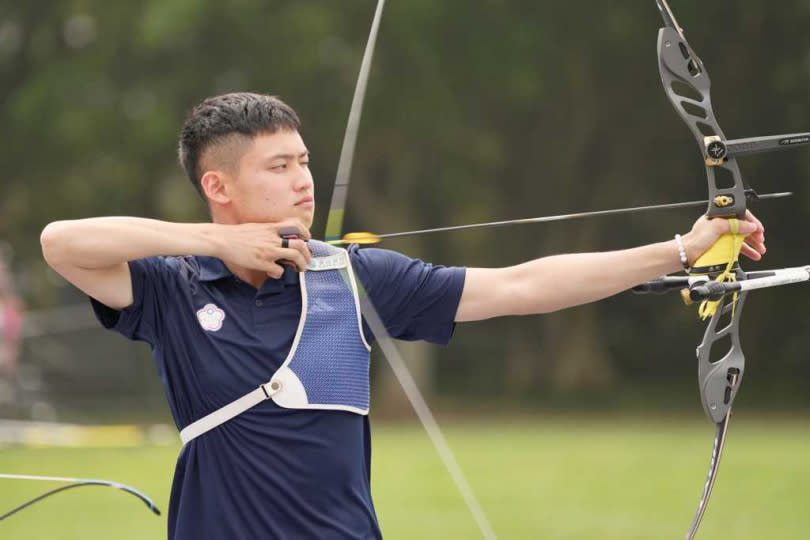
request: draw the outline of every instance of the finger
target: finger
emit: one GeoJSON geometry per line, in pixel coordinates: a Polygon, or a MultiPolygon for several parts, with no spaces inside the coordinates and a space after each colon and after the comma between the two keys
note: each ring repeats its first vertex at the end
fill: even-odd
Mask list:
{"type": "Polygon", "coordinates": [[[746,242],[751,243],[755,243],[763,245],[765,244],[765,235],[761,231],[757,231],[746,238],[746,242]]]}
{"type": "Polygon", "coordinates": [[[284,269],[281,265],[274,263],[269,263],[266,268],[266,272],[268,276],[274,279],[280,279],[284,273],[284,269]]]}
{"type": "MultiPolygon", "coordinates": [[[[279,250],[285,250],[292,249],[300,253],[303,257],[305,265],[311,263],[312,255],[307,242],[299,239],[281,238],[279,242],[279,250]]],[[[274,256],[277,260],[277,254],[274,252],[274,256]]],[[[296,262],[294,266],[299,266],[296,262]]]]}
{"type": "MultiPolygon", "coordinates": [[[[306,241],[298,239],[293,239],[288,241],[286,248],[295,250],[300,252],[307,264],[311,263],[312,255],[310,248],[306,241]]],[[[282,249],[286,246],[282,245],[282,249]]]]}
{"type": "Polygon", "coordinates": [[[764,254],[767,250],[764,241],[760,241],[760,240],[749,237],[745,241],[744,245],[749,247],[755,250],[761,254],[764,254]]]}
{"type": "Polygon", "coordinates": [[[748,245],[744,244],[741,249],[741,254],[742,254],[752,260],[757,261],[761,260],[762,256],[760,252],[748,245]]]}
{"type": "Polygon", "coordinates": [[[760,220],[749,210],[747,210],[746,213],[746,221],[752,222],[756,224],[758,230],[760,230],[764,232],[764,226],[760,220]]]}
{"type": "MultiPolygon", "coordinates": [[[[751,221],[745,221],[739,220],[737,226],[737,233],[740,234],[750,235],[760,230],[758,226],[755,222],[751,221]]],[[[730,220],[726,220],[727,227],[729,232],[733,232],[730,220]]]]}
{"type": "Polygon", "coordinates": [[[303,253],[298,250],[291,248],[284,249],[279,249],[277,255],[280,258],[277,260],[283,260],[291,264],[300,272],[305,271],[308,264],[307,260],[303,253]]]}
{"type": "MultiPolygon", "coordinates": [[[[729,219],[723,218],[713,218],[708,220],[709,230],[711,230],[719,236],[719,235],[731,233],[731,224],[729,219]]],[[[738,225],[740,229],[751,226],[747,222],[740,220],[738,225]]]]}

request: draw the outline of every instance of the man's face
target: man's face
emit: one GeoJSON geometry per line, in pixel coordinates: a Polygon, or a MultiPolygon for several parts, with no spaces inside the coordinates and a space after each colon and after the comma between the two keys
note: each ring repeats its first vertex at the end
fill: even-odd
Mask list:
{"type": "Polygon", "coordinates": [[[241,156],[237,175],[233,180],[229,193],[238,219],[241,223],[279,221],[289,218],[299,218],[307,227],[311,227],[315,209],[314,194],[314,182],[308,165],[309,153],[298,131],[288,131],[284,130],[271,134],[262,134],[253,138],[253,142],[241,156]]]}

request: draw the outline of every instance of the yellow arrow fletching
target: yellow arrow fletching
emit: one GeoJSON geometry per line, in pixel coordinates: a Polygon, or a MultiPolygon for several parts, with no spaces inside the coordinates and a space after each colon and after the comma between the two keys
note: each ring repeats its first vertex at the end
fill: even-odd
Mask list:
{"type": "Polygon", "coordinates": [[[334,244],[362,244],[360,245],[375,244],[381,242],[381,238],[377,235],[369,232],[355,232],[344,235],[342,239],[328,242],[334,244]]]}

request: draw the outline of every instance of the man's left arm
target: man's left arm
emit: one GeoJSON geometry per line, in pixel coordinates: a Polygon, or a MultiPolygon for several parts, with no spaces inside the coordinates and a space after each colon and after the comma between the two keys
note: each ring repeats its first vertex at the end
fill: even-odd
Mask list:
{"type": "MultiPolygon", "coordinates": [[[[620,251],[556,255],[533,260],[516,266],[501,268],[467,268],[464,287],[456,316],[456,322],[480,320],[499,316],[547,313],[600,300],[618,293],[644,282],[682,269],[677,242],[673,240],[620,251]]],[[[722,235],[729,232],[728,220],[701,217],[688,234],[683,236],[683,243],[689,263],[693,262],[722,235]]],[[[763,226],[750,212],[748,218],[739,224],[739,233],[749,234],[741,252],[753,260],[759,260],[765,251],[763,226]]]]}

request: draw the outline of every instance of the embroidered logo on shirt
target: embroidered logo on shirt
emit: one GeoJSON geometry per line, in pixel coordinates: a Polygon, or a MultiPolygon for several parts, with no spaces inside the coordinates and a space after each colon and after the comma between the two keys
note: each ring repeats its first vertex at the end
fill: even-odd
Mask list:
{"type": "Polygon", "coordinates": [[[217,331],[221,329],[225,316],[225,312],[214,304],[210,303],[197,311],[197,317],[203,329],[207,331],[217,331]]]}

